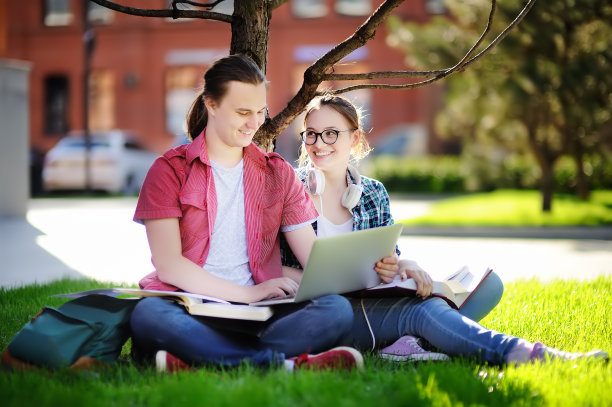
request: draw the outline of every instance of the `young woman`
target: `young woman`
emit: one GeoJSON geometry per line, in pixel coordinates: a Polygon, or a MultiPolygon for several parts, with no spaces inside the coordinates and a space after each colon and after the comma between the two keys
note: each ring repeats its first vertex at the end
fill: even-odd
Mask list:
{"type": "MultiPolygon", "coordinates": [[[[445,355],[424,351],[416,341],[416,337],[423,338],[433,346],[451,355],[471,356],[493,364],[520,363],[549,356],[569,359],[585,356],[608,357],[604,352],[585,354],[569,354],[518,338],[488,330],[477,323],[498,303],[503,291],[503,286],[498,276],[492,273],[460,311],[453,309],[442,298],[430,297],[433,287],[431,277],[414,261],[400,260],[398,251],[395,255],[382,259],[374,267],[383,281],[390,282],[398,273],[402,279],[414,278],[418,286],[417,297],[350,299],[355,316],[351,334],[345,338],[346,343],[363,350],[380,349],[396,341],[393,345],[384,349],[387,355],[402,360],[442,359],[445,355]]],[[[393,224],[389,208],[389,196],[380,182],[360,175],[348,162],[352,159],[359,159],[369,151],[357,108],[346,98],[328,95],[314,100],[306,112],[304,123],[305,130],[301,134],[303,142],[298,173],[312,198],[319,214],[317,222],[313,224],[319,237],[393,224]]],[[[283,264],[287,267],[300,267],[288,250],[283,250],[283,264]]]]}
{"type": "MultiPolygon", "coordinates": [[[[279,247],[280,230],[301,263],[305,263],[316,235],[309,225],[316,217],[316,211],[291,166],[275,153],[266,154],[252,143],[253,136],[266,117],[266,80],[257,66],[247,57],[234,55],[217,60],[204,74],[205,86],[194,102],[188,118],[189,134],[193,141],[168,151],[153,164],[142,187],[134,218],[145,225],[155,271],[139,282],[144,289],[181,290],[212,296],[230,301],[246,303],[296,293],[299,277],[290,278],[282,275],[279,247]]],[[[342,337],[350,331],[353,319],[351,306],[343,296],[329,295],[305,303],[278,308],[270,321],[261,322],[191,316],[183,307],[165,299],[149,297],[142,299],[134,309],[131,319],[135,355],[139,358],[155,357],[159,369],[209,364],[233,366],[246,362],[264,366],[284,364],[289,370],[295,367],[330,368],[353,368],[362,365],[362,356],[354,349],[341,346],[311,357],[305,352],[321,352],[337,345],[342,337]]]]}

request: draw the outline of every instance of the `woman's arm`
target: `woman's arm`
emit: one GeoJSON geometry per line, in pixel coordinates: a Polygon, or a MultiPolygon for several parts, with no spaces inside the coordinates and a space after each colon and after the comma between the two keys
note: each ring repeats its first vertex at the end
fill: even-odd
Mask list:
{"type": "Polygon", "coordinates": [[[179,223],[177,218],[158,219],[146,220],[145,225],[153,262],[159,277],[163,281],[186,291],[215,297],[230,301],[249,303],[265,299],[284,296],[288,294],[295,294],[298,284],[293,280],[287,277],[272,279],[254,286],[242,286],[213,275],[183,256],[182,252],[179,223]]]}
{"type": "Polygon", "coordinates": [[[305,267],[313,245],[316,238],[316,235],[312,227],[309,224],[293,231],[285,232],[285,237],[292,251],[302,267],[305,267]]]}

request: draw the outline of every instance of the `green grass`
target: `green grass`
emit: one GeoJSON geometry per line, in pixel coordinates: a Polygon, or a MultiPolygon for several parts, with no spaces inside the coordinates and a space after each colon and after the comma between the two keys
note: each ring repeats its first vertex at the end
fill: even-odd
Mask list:
{"type": "MultiPolygon", "coordinates": [[[[602,362],[552,363],[499,368],[457,358],[448,363],[394,364],[366,354],[366,368],[359,372],[300,372],[289,374],[279,370],[266,371],[248,366],[226,371],[207,369],[175,375],[158,374],[149,368],[135,365],[129,361],[129,340],[117,365],[96,372],[76,373],[70,371],[25,373],[0,372],[0,403],[4,406],[163,406],[177,405],[242,406],[445,406],[489,405],[496,406],[597,406],[612,405],[612,364],[602,362]]],[[[601,277],[591,281],[557,281],[543,283],[536,280],[516,282],[508,285],[501,303],[482,323],[490,328],[572,351],[596,348],[612,351],[612,277],[601,277]]],[[[0,289],[1,322],[0,337],[2,348],[6,347],[10,339],[42,305],[60,305],[65,299],[48,297],[53,294],[102,287],[103,283],[84,281],[62,281],[52,284],[14,289],[0,289]]]]}
{"type": "Polygon", "coordinates": [[[541,194],[537,191],[501,190],[488,193],[479,193],[444,199],[434,204],[428,214],[419,217],[399,221],[408,225],[457,226],[563,226],[582,225],[591,226],[612,224],[612,191],[594,191],[588,201],[581,201],[570,195],[555,195],[550,213],[544,213],[541,209],[541,194]]]}

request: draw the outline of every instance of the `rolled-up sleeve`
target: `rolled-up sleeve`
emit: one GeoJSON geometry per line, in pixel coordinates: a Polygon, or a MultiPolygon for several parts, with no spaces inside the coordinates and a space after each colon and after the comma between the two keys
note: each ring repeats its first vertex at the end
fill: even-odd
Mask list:
{"type": "Polygon", "coordinates": [[[176,217],[178,218],[182,216],[179,197],[180,183],[173,168],[165,157],[159,157],[153,164],[148,172],[140,192],[135,212],[134,221],[142,223],[147,219],[154,219],[176,217]]]}

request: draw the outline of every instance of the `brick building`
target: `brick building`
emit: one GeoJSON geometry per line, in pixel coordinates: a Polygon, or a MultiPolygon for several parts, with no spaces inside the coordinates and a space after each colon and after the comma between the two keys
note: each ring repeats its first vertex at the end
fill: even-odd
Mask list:
{"type": "MultiPolygon", "coordinates": [[[[144,143],[161,152],[183,131],[186,111],[201,83],[203,71],[212,60],[227,53],[230,41],[230,28],[225,22],[136,17],[115,12],[83,0],[0,0],[0,57],[28,61],[32,64],[30,80],[30,141],[33,148],[44,154],[69,130],[83,128],[84,119],[85,27],[91,26],[94,37],[90,76],[89,121],[91,129],[121,128],[136,131],[144,143]]],[[[382,1],[378,0],[291,0],[273,12],[271,24],[267,76],[271,83],[268,100],[271,116],[282,109],[301,84],[303,72],[318,56],[349,36],[382,1]]],[[[430,121],[439,96],[437,88],[427,87],[414,90],[361,90],[348,95],[366,108],[371,143],[400,132],[414,132],[428,140],[431,152],[430,121]]],[[[381,26],[374,39],[348,57],[337,71],[358,72],[406,69],[402,53],[387,46],[385,26],[381,26]]],[[[432,13],[440,12],[440,1],[405,1],[394,13],[404,19],[426,21],[432,13]]],[[[297,129],[295,124],[277,139],[277,149],[291,160],[297,144],[297,129]]],[[[167,8],[168,0],[124,0],[119,3],[129,6],[156,9],[167,8]]],[[[227,0],[219,11],[231,13],[232,1],[227,0]]]]}

